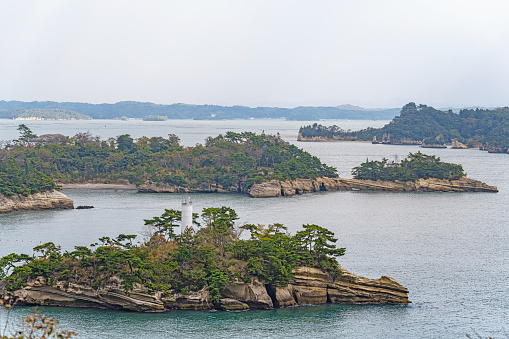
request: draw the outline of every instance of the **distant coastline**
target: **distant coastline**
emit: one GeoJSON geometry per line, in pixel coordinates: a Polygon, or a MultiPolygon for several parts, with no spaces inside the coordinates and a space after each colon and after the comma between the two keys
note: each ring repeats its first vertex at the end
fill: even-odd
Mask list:
{"type": "Polygon", "coordinates": [[[350,105],[343,105],[327,107],[323,106],[318,107],[302,106],[292,108],[272,107],[221,106],[217,105],[198,105],[177,103],[168,105],[164,105],[144,102],[126,101],[113,104],[96,104],[67,102],[39,101],[29,102],[0,100],[0,118],[18,118],[17,112],[21,110],[62,110],[75,112],[89,117],[93,119],[100,119],[143,118],[149,116],[157,116],[172,119],[216,120],[235,119],[281,119],[303,121],[326,119],[380,120],[389,120],[395,117],[399,112],[399,108],[366,108],[350,105]]]}

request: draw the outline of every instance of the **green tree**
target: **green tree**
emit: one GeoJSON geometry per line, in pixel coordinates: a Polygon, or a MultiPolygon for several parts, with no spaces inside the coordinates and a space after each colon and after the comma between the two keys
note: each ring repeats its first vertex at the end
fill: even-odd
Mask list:
{"type": "Polygon", "coordinates": [[[20,133],[20,135],[19,139],[13,141],[17,144],[22,146],[26,146],[28,145],[30,140],[35,138],[38,136],[37,135],[33,133],[29,127],[24,124],[20,124],[17,129],[20,133]]]}
{"type": "Polygon", "coordinates": [[[175,239],[176,235],[173,228],[180,226],[179,223],[181,220],[181,211],[176,210],[172,209],[165,209],[165,212],[159,217],[155,217],[151,219],[145,219],[145,224],[154,229],[154,235],[159,235],[163,237],[168,240],[175,239]]]}

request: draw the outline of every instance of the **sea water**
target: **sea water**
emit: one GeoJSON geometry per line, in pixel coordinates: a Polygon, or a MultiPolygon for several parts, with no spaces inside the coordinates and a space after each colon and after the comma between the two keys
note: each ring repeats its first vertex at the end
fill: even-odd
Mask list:
{"type": "MultiPolygon", "coordinates": [[[[186,145],[192,145],[209,136],[229,130],[280,133],[284,138],[316,156],[329,165],[337,167],[341,177],[351,177],[351,168],[368,159],[402,159],[410,152],[418,151],[439,156],[444,161],[462,164],[469,177],[498,186],[500,193],[346,192],[323,192],[291,197],[257,199],[235,194],[191,194],[196,213],[209,206],[231,206],[240,216],[239,224],[283,222],[294,233],[305,223],[315,223],[335,231],[339,247],[346,247],[346,255],[339,258],[340,263],[353,273],[371,278],[387,275],[396,279],[410,290],[408,306],[357,306],[327,305],[238,313],[186,311],[173,311],[162,314],[142,314],[105,310],[40,307],[41,311],[60,320],[61,327],[76,330],[81,338],[198,338],[208,337],[249,338],[293,337],[328,338],[335,337],[358,338],[458,338],[470,334],[505,338],[509,325],[509,221],[507,209],[509,194],[509,156],[505,154],[490,154],[477,150],[421,149],[417,146],[376,145],[356,142],[299,142],[295,141],[299,125],[304,123],[278,120],[217,122],[212,123],[188,121],[155,123],[148,129],[145,122],[128,121],[130,127],[123,130],[121,121],[115,122],[115,132],[106,133],[108,121],[68,122],[46,122],[37,122],[33,129],[38,134],[49,133],[76,134],[85,126],[92,134],[107,137],[128,133],[135,137],[143,135],[156,136],[172,133],[178,134],[186,145]],[[189,134],[182,134],[183,126],[189,126],[189,134]],[[139,131],[134,123],[142,123],[139,131]]],[[[13,252],[31,253],[31,247],[51,240],[69,251],[76,245],[89,245],[102,236],[114,237],[121,233],[143,235],[143,220],[161,214],[165,208],[179,209],[183,194],[145,194],[128,191],[64,190],[76,205],[94,205],[95,209],[16,212],[0,216],[0,256],[13,252]]],[[[344,128],[367,127],[370,121],[326,121],[344,128]]],[[[32,308],[18,307],[10,316],[15,319],[29,313],[32,308]]],[[[15,129],[17,121],[0,120],[0,131],[8,125],[15,129]]],[[[382,122],[371,122],[371,126],[381,126],[382,122]]]]}

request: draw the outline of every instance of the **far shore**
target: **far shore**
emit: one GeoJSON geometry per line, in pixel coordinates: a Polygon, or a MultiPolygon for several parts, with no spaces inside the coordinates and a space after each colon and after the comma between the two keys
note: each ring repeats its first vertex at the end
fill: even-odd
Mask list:
{"type": "Polygon", "coordinates": [[[75,183],[73,184],[60,184],[62,189],[85,189],[108,190],[137,190],[137,189],[136,185],[132,184],[115,184],[93,183],[75,183]]]}

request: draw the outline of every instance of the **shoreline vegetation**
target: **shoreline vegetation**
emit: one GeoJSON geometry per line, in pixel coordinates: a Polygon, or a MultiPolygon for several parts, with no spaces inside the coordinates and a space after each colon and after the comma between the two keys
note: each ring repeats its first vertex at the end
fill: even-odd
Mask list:
{"type": "Polygon", "coordinates": [[[448,144],[457,149],[475,148],[493,153],[507,153],[509,148],[509,107],[490,109],[463,109],[457,114],[450,111],[441,111],[425,105],[417,105],[412,102],[402,108],[399,116],[395,117],[390,123],[381,128],[369,128],[358,131],[346,131],[337,126],[324,126],[317,123],[307,126],[302,126],[299,131],[298,141],[370,141],[375,144],[410,145],[419,145],[424,148],[446,148],[448,144]]]}
{"type": "Polygon", "coordinates": [[[186,227],[179,235],[174,231],[179,224],[183,213],[168,208],[160,217],[144,220],[149,232],[143,241],[134,244],[136,235],[120,235],[116,238],[103,237],[89,246],[76,246],[73,251],[62,251],[61,247],[50,242],[35,247],[33,255],[11,253],[0,260],[0,297],[8,297],[22,305],[36,305],[107,308],[144,312],[162,312],[169,309],[213,309],[233,311],[287,307],[309,304],[333,303],[350,304],[408,304],[408,290],[392,278],[385,277],[375,280],[355,276],[339,266],[336,258],[344,254],[346,249],[336,247],[337,240],[332,232],[315,224],[306,224],[292,236],[284,225],[276,223],[270,225],[248,224],[238,227],[234,222],[239,219],[234,209],[225,206],[217,208],[203,208],[200,221],[197,213],[193,213],[193,226],[186,227]],[[244,230],[251,235],[247,240],[240,237],[244,230]]]}

